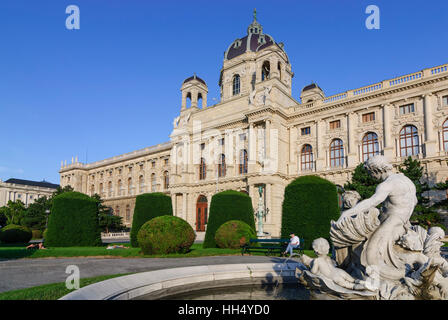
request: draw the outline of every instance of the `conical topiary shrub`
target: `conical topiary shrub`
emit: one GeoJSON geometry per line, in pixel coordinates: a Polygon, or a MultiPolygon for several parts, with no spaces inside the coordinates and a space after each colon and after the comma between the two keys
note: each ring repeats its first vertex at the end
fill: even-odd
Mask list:
{"type": "Polygon", "coordinates": [[[250,196],[242,192],[231,190],[227,190],[213,195],[210,206],[210,211],[203,247],[206,248],[216,248],[215,235],[218,228],[224,223],[231,220],[239,220],[245,222],[255,231],[255,226],[254,213],[250,196]]]}
{"type": "Polygon", "coordinates": [[[139,247],[137,236],[140,229],[143,224],[152,219],[159,216],[168,215],[173,215],[171,197],[163,193],[156,192],[154,193],[148,193],[142,194],[137,196],[135,206],[132,222],[132,226],[130,234],[131,247],[139,247]]]}
{"type": "Polygon", "coordinates": [[[306,249],[311,249],[311,244],[314,239],[321,237],[329,239],[330,224],[330,220],[337,220],[340,214],[340,209],[338,203],[338,197],[336,185],[329,181],[317,176],[305,176],[297,179],[292,182],[285,188],[284,197],[282,208],[282,221],[281,234],[282,238],[289,238],[289,234],[292,232],[305,240],[304,244],[306,249]]]}
{"type": "Polygon", "coordinates": [[[45,236],[45,245],[52,247],[89,246],[97,246],[102,245],[101,236],[101,231],[98,222],[98,209],[97,202],[87,195],[77,192],[66,192],[54,197],[51,212],[49,217],[48,226],[45,236]]]}

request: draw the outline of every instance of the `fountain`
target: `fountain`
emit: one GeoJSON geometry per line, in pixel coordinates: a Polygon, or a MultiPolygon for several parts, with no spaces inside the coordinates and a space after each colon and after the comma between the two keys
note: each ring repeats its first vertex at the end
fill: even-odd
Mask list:
{"type": "MultiPolygon", "coordinates": [[[[382,155],[369,158],[364,164],[369,173],[382,181],[371,198],[360,201],[360,195],[353,191],[347,191],[344,195],[344,210],[337,221],[332,221],[329,236],[334,247],[333,257],[328,256],[330,248],[329,242],[322,238],[315,239],[312,245],[317,257],[313,258],[303,255],[299,257],[300,261],[284,260],[268,263],[214,265],[166,269],[140,273],[111,279],[82,288],[67,295],[61,299],[161,299],[165,298],[188,299],[241,299],[307,299],[394,300],[405,299],[410,300],[425,299],[448,300],[448,261],[441,256],[442,239],[446,236],[441,228],[433,227],[428,230],[410,224],[409,220],[417,203],[415,185],[401,173],[393,173],[392,167],[382,155]],[[381,211],[376,208],[382,203],[381,211]],[[290,289],[295,285],[295,292],[290,289]]],[[[257,215],[259,236],[266,235],[262,228],[266,212],[262,196],[264,188],[260,187],[257,215]]]]}
{"type": "Polygon", "coordinates": [[[354,191],[344,193],[344,207],[348,210],[343,211],[338,221],[331,221],[330,237],[335,248],[334,260],[328,257],[329,242],[322,238],[314,240],[313,247],[318,257],[314,259],[304,255],[300,258],[304,266],[298,279],[317,296],[322,295],[335,299],[370,299],[387,300],[448,299],[448,263],[439,253],[445,233],[440,227],[432,227],[427,231],[419,226],[411,226],[409,219],[417,202],[415,185],[403,173],[393,173],[392,167],[383,156],[378,155],[368,159],[364,165],[371,175],[381,180],[373,196],[358,203],[359,195],[354,191]],[[381,210],[376,209],[382,203],[381,210]]]}

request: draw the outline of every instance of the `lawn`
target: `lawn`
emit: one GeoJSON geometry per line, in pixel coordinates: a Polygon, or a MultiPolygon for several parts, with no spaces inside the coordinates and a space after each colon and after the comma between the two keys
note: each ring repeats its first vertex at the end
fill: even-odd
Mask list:
{"type": "Polygon", "coordinates": [[[59,257],[90,257],[94,256],[111,257],[136,258],[137,257],[163,257],[167,258],[211,256],[218,255],[236,255],[241,254],[241,250],[237,249],[227,249],[211,248],[203,249],[201,244],[193,244],[190,251],[184,254],[145,255],[139,254],[140,248],[133,248],[128,244],[121,244],[128,248],[126,249],[116,249],[110,250],[106,249],[107,245],[98,247],[56,247],[43,250],[27,249],[25,244],[18,244],[12,245],[0,244],[0,259],[34,258],[59,257]]]}
{"type": "MultiPolygon", "coordinates": [[[[139,253],[140,249],[138,248],[132,248],[129,243],[123,244],[128,249],[118,249],[110,250],[106,249],[107,245],[99,247],[60,247],[50,248],[43,250],[34,250],[26,249],[26,244],[0,244],[0,259],[36,258],[59,257],[111,257],[134,258],[170,258],[193,257],[215,256],[230,255],[241,255],[241,250],[239,249],[202,248],[202,244],[193,244],[189,252],[184,254],[143,255],[139,253]]],[[[313,252],[305,250],[305,254],[312,256],[314,256],[313,252]]],[[[253,253],[253,255],[265,255],[262,253],[253,253]]]]}
{"type": "MultiPolygon", "coordinates": [[[[56,283],[43,285],[30,288],[16,290],[0,293],[0,300],[56,300],[73,291],[74,289],[70,290],[66,288],[65,281],[60,283],[56,283]]],[[[118,274],[114,275],[107,275],[94,277],[90,278],[80,279],[80,287],[82,287],[98,282],[106,280],[112,278],[126,275],[128,274],[118,274]]]]}

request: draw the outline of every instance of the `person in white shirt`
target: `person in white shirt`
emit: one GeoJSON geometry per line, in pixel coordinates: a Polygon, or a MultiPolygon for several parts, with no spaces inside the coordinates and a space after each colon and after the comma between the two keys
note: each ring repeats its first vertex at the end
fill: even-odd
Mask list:
{"type": "Polygon", "coordinates": [[[299,237],[298,237],[293,233],[290,234],[291,239],[284,253],[285,256],[289,251],[289,253],[290,257],[293,253],[293,249],[298,248],[300,241],[299,237]]]}

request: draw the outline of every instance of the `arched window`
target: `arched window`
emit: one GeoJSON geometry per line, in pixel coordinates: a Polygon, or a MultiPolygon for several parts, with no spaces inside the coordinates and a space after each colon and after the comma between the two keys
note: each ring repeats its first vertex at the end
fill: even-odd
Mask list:
{"type": "Polygon", "coordinates": [[[218,168],[218,177],[225,177],[226,173],[226,168],[225,155],[223,154],[221,154],[219,159],[218,168]]]}
{"type": "Polygon", "coordinates": [[[270,75],[270,65],[269,61],[265,61],[262,66],[262,81],[267,80],[269,79],[270,75]]]}
{"type": "Polygon", "coordinates": [[[143,193],[145,192],[144,189],[144,179],[143,175],[140,175],[139,180],[139,193],[143,193]]]}
{"type": "Polygon", "coordinates": [[[156,177],[155,173],[152,173],[151,176],[151,192],[156,192],[156,177]]]}
{"type": "Polygon", "coordinates": [[[235,75],[233,79],[233,88],[232,86],[233,90],[232,91],[233,95],[236,95],[240,93],[240,77],[239,75],[235,75]]]}
{"type": "Polygon", "coordinates": [[[420,154],[419,153],[419,142],[418,131],[416,127],[412,125],[405,125],[400,132],[400,156],[403,157],[411,156],[420,154]]]}
{"type": "Polygon", "coordinates": [[[113,195],[113,190],[112,183],[110,180],[108,183],[108,189],[109,197],[112,197],[113,195]]]}
{"type": "Polygon", "coordinates": [[[313,170],[313,165],[314,161],[313,156],[312,146],[308,144],[307,144],[303,146],[301,152],[301,170],[304,171],[309,170],[313,170]]]}
{"type": "Polygon", "coordinates": [[[448,118],[443,124],[443,149],[444,151],[448,151],[448,118]]]}
{"type": "Polygon", "coordinates": [[[281,81],[281,62],[279,61],[277,65],[279,76],[279,77],[281,81]]]}
{"type": "Polygon", "coordinates": [[[204,158],[202,158],[200,159],[199,172],[199,178],[200,180],[204,180],[206,177],[206,163],[204,158]]]}
{"type": "Polygon", "coordinates": [[[186,96],[186,108],[190,108],[191,106],[192,101],[192,97],[190,92],[188,92],[186,96]]]}
{"type": "Polygon", "coordinates": [[[378,137],[376,133],[370,132],[364,135],[362,142],[362,158],[365,162],[368,158],[379,154],[379,148],[378,137]]]}
{"type": "Polygon", "coordinates": [[[122,183],[121,178],[119,181],[118,179],[117,186],[117,192],[119,196],[122,194],[122,183]]]}
{"type": "Polygon", "coordinates": [[[126,221],[130,221],[130,205],[126,205],[126,221]]]}
{"type": "Polygon", "coordinates": [[[91,196],[95,195],[94,194],[94,186],[92,183],[90,190],[91,196]]]}
{"type": "Polygon", "coordinates": [[[330,147],[330,167],[342,167],[344,164],[344,152],[343,141],[340,139],[336,139],[331,142],[330,147]]]}
{"type": "Polygon", "coordinates": [[[198,107],[202,107],[202,104],[203,98],[201,93],[198,93],[197,100],[197,105],[198,107]]]}
{"type": "Polygon", "coordinates": [[[99,188],[100,195],[103,196],[104,191],[103,187],[103,183],[100,183],[99,188]]]}
{"type": "Polygon", "coordinates": [[[166,191],[169,187],[169,175],[168,171],[165,171],[163,175],[164,175],[164,188],[166,191]]]}
{"type": "Polygon", "coordinates": [[[132,178],[129,178],[128,181],[128,195],[132,195],[133,193],[133,189],[132,178]]]}
{"type": "Polygon", "coordinates": [[[240,150],[240,157],[239,170],[239,174],[246,174],[248,171],[248,155],[247,150],[243,149],[244,150],[240,150]]]}

